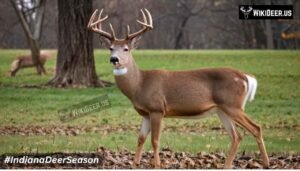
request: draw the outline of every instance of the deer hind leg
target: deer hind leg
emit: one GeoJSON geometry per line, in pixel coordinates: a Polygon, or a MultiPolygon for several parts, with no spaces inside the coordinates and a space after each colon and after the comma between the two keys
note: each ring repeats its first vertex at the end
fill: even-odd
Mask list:
{"type": "Polygon", "coordinates": [[[144,144],[149,133],[150,129],[150,118],[145,116],[145,118],[144,116],[142,122],[139,135],[138,139],[138,143],[135,155],[134,162],[137,165],[141,164],[140,163],[141,158],[144,144]]]}
{"type": "Polygon", "coordinates": [[[12,63],[11,68],[11,72],[10,73],[12,77],[14,77],[21,67],[20,65],[21,61],[20,59],[16,59],[18,60],[14,60],[12,63]]]}
{"type": "Polygon", "coordinates": [[[241,140],[241,136],[240,135],[236,129],[234,122],[227,116],[222,112],[218,112],[218,115],[224,126],[229,135],[230,135],[231,139],[231,147],[228,153],[227,159],[226,159],[225,163],[224,168],[228,169],[232,168],[232,164],[237,152],[237,150],[239,146],[241,140]]]}
{"type": "Polygon", "coordinates": [[[47,74],[44,66],[44,64],[45,63],[41,64],[42,73],[45,75],[47,74]]]}
{"type": "Polygon", "coordinates": [[[261,127],[252,121],[246,114],[242,109],[227,109],[225,111],[228,116],[238,124],[244,128],[248,131],[255,137],[261,154],[263,165],[265,168],[269,167],[269,160],[264,143],[263,137],[262,134],[261,127]]]}
{"type": "Polygon", "coordinates": [[[159,151],[159,147],[160,133],[162,121],[163,115],[160,113],[152,113],[150,114],[151,128],[151,141],[153,149],[154,161],[154,167],[156,168],[160,168],[160,162],[159,151]]]}

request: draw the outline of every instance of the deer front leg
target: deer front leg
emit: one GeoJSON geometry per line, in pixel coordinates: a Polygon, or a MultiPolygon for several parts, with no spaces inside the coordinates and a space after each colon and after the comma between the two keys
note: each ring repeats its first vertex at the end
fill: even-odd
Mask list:
{"type": "Polygon", "coordinates": [[[160,132],[161,126],[163,115],[160,113],[152,113],[151,115],[150,113],[151,129],[151,142],[153,147],[154,163],[154,167],[156,168],[160,168],[160,161],[159,152],[159,148],[160,132]]]}
{"type": "Polygon", "coordinates": [[[135,155],[134,162],[137,165],[141,164],[140,163],[141,158],[143,149],[144,141],[145,143],[148,133],[149,135],[150,127],[150,118],[145,116],[145,118],[144,116],[142,122],[139,135],[138,139],[138,143],[135,155]]]}

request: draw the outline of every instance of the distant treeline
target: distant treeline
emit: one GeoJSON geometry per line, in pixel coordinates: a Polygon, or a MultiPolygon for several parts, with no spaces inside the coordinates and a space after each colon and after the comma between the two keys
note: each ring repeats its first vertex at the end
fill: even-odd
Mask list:
{"type": "MultiPolygon", "coordinates": [[[[300,39],[295,39],[291,36],[295,33],[300,32],[300,0],[268,0],[264,1],[254,0],[162,0],[158,1],[148,0],[93,0],[94,9],[99,8],[103,8],[105,14],[109,15],[108,21],[114,25],[118,37],[126,36],[126,25],[130,24],[132,30],[136,30],[141,26],[134,21],[141,16],[139,9],[146,8],[152,13],[154,21],[154,30],[145,35],[142,42],[141,48],[150,49],[249,49],[263,49],[267,48],[272,49],[300,49],[300,39]],[[240,20],[238,17],[238,5],[249,4],[265,5],[267,4],[290,5],[294,5],[294,19],[286,21],[278,20],[272,20],[268,23],[267,20],[240,20]],[[282,37],[282,32],[291,37],[282,37]]],[[[27,48],[29,47],[24,33],[22,29],[17,16],[9,1],[4,1],[0,3],[0,48],[27,48]]],[[[57,1],[52,0],[48,0],[46,6],[45,19],[43,23],[43,29],[41,43],[42,48],[57,48],[57,1]]],[[[95,47],[102,47],[98,36],[94,35],[95,47]]],[[[107,29],[108,23],[103,26],[107,29]]]]}

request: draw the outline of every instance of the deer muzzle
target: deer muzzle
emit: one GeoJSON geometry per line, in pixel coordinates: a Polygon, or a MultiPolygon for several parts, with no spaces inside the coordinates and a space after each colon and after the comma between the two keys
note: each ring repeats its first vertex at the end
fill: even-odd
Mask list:
{"type": "Polygon", "coordinates": [[[113,55],[110,59],[110,63],[113,63],[111,64],[116,65],[118,62],[119,64],[119,58],[114,56],[113,55]]]}

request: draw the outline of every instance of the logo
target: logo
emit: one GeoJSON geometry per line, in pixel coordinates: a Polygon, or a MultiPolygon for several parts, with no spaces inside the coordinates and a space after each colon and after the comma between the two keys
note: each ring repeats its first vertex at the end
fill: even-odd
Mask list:
{"type": "Polygon", "coordinates": [[[293,6],[291,5],[239,5],[239,19],[245,20],[252,19],[293,19],[293,6]]]}
{"type": "Polygon", "coordinates": [[[254,9],[250,6],[249,5],[246,9],[245,6],[241,6],[240,8],[240,12],[241,10],[244,15],[244,18],[247,19],[248,19],[248,17],[249,13],[254,9]]]}
{"type": "Polygon", "coordinates": [[[107,95],[103,95],[103,96],[98,97],[73,105],[63,109],[59,110],[58,113],[61,121],[64,122],[73,120],[83,116],[85,116],[91,113],[99,112],[100,111],[109,108],[111,105],[107,95]]]}

